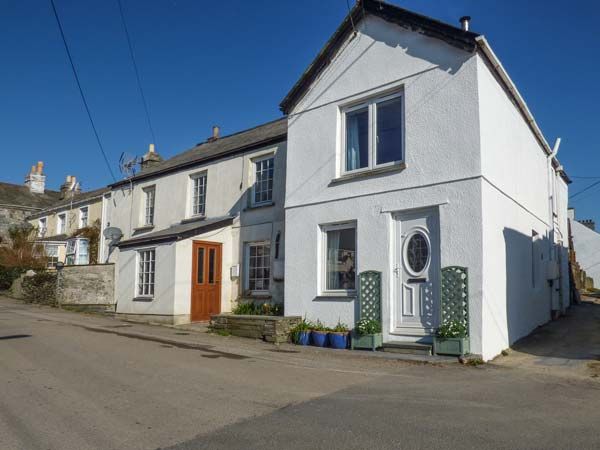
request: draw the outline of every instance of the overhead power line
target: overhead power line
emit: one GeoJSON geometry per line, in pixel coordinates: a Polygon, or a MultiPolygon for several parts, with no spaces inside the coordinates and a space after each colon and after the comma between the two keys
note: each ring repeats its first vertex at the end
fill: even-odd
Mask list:
{"type": "Polygon", "coordinates": [[[124,14],[121,0],[117,0],[118,5],[122,24],[123,26],[127,41],[130,55],[136,78],[139,91],[142,101],[145,112],[146,117],[149,130],[153,140],[153,143],[157,143],[156,138],[150,117],[149,110],[142,86],[138,68],[134,54],[133,48],[130,36],[126,22],[124,14]]]}
{"type": "Polygon", "coordinates": [[[99,147],[113,181],[116,181],[116,179],[101,141],[95,125],[87,102],[78,76],[65,36],[61,22],[55,5],[54,0],[50,0],[54,14],[69,61],[71,67],[87,114],[99,147]]]}
{"type": "Polygon", "coordinates": [[[591,184],[585,188],[577,192],[569,197],[571,199],[572,199],[577,196],[600,184],[600,180],[591,184]]]}

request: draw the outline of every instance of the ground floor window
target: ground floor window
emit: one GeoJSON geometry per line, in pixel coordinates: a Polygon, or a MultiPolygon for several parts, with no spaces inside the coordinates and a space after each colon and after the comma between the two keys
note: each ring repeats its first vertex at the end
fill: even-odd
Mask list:
{"type": "Polygon", "coordinates": [[[154,297],[155,277],[155,249],[146,249],[138,251],[138,282],[137,295],[140,297],[154,297]]]}
{"type": "Polygon", "coordinates": [[[355,291],[356,287],[356,226],[353,222],[344,224],[328,225],[322,227],[323,235],[323,252],[324,260],[322,261],[323,275],[322,290],[334,292],[338,291],[349,292],[355,291]]]}
{"type": "Polygon", "coordinates": [[[246,244],[246,285],[247,290],[256,293],[269,291],[271,270],[270,259],[270,242],[256,242],[246,244]]]}
{"type": "Polygon", "coordinates": [[[59,251],[58,246],[59,245],[46,245],[45,248],[45,252],[47,260],[47,267],[50,268],[55,268],[58,262],[59,251]]]}

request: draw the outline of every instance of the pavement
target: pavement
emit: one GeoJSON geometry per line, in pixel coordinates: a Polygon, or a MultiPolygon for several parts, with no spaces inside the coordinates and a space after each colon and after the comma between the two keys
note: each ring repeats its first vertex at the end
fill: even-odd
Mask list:
{"type": "Polygon", "coordinates": [[[370,356],[365,353],[319,349],[300,349],[292,345],[276,346],[248,339],[124,322],[112,318],[64,311],[26,304],[0,297],[0,436],[0,449],[226,449],[313,448],[317,449],[470,448],[600,448],[600,382],[591,376],[540,371],[528,364],[510,363],[513,353],[502,362],[474,367],[438,362],[429,364],[370,356]]]}

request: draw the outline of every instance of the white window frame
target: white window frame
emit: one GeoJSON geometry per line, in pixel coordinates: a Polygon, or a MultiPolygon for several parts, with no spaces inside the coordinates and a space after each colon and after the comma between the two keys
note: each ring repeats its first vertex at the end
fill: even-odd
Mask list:
{"type": "Polygon", "coordinates": [[[274,181],[275,179],[275,153],[270,153],[268,154],[262,155],[251,160],[253,169],[252,174],[253,178],[252,182],[251,195],[251,206],[257,206],[268,205],[273,203],[273,196],[275,185],[274,181]],[[269,159],[273,159],[273,186],[271,190],[271,198],[267,200],[258,202],[255,201],[256,185],[258,180],[257,175],[257,167],[258,163],[262,162],[269,159]]]}
{"type": "Polygon", "coordinates": [[[190,175],[189,180],[189,188],[188,186],[189,198],[188,204],[189,206],[189,212],[188,217],[205,217],[206,215],[207,192],[208,188],[208,180],[207,171],[205,170],[190,175]],[[202,212],[194,213],[195,206],[194,202],[195,194],[195,181],[201,178],[204,178],[204,201],[202,209],[202,212]]]}
{"type": "Polygon", "coordinates": [[[375,169],[390,167],[402,164],[406,160],[405,149],[405,103],[403,90],[393,93],[374,97],[347,105],[340,108],[341,124],[341,136],[340,140],[341,144],[341,162],[340,171],[341,175],[357,174],[358,173],[371,171],[375,169]],[[377,121],[377,104],[391,100],[401,98],[401,131],[402,135],[401,144],[401,159],[381,164],[376,164],[377,158],[377,145],[376,141],[377,133],[376,127],[377,121]],[[347,133],[346,126],[346,114],[364,108],[368,108],[368,163],[367,167],[351,170],[346,170],[346,155],[347,151],[346,146],[347,133]]]}
{"type": "Polygon", "coordinates": [[[59,261],[59,244],[45,244],[44,247],[44,252],[47,259],[47,268],[56,268],[56,266],[59,261]],[[55,249],[56,254],[54,255],[49,255],[48,253],[48,249],[51,248],[55,249]]]}
{"type": "Polygon", "coordinates": [[[156,185],[151,186],[145,187],[143,189],[144,198],[143,209],[143,213],[142,222],[143,226],[154,226],[155,213],[156,191],[156,185]],[[151,205],[148,203],[151,198],[151,205]]]}
{"type": "Polygon", "coordinates": [[[272,285],[273,279],[272,273],[273,259],[271,255],[272,250],[270,241],[266,240],[264,241],[260,241],[246,242],[244,246],[244,289],[251,295],[268,295],[270,291],[272,285]],[[266,246],[269,245],[269,254],[268,252],[269,260],[269,289],[257,290],[250,290],[250,248],[254,246],[256,247],[261,246],[266,246]]]}
{"type": "Polygon", "coordinates": [[[85,227],[89,225],[89,208],[88,206],[84,206],[79,208],[79,227],[80,229],[85,227]],[[84,222],[84,210],[85,212],[85,225],[84,222]]]}
{"type": "Polygon", "coordinates": [[[62,234],[66,232],[66,213],[61,213],[57,215],[57,233],[55,234],[62,234]]]}
{"type": "Polygon", "coordinates": [[[319,295],[327,296],[352,297],[356,295],[358,283],[358,230],[356,221],[350,221],[346,222],[320,225],[320,251],[318,268],[319,266],[319,295]],[[354,229],[355,233],[355,289],[327,289],[327,233],[330,231],[342,230],[344,229],[354,229]]]}
{"type": "MultiPolygon", "coordinates": [[[[156,292],[156,272],[157,274],[156,265],[157,261],[156,254],[156,247],[147,247],[145,248],[140,248],[136,250],[136,261],[135,284],[135,298],[153,300],[156,292]],[[152,294],[143,294],[143,286],[145,283],[140,284],[140,278],[141,272],[140,272],[142,260],[142,254],[148,252],[153,252],[154,259],[154,263],[153,272],[149,272],[154,274],[152,285],[152,294]],[[140,293],[140,288],[142,288],[142,293],[140,293]]],[[[151,284],[147,282],[148,286],[151,284]]]]}
{"type": "Polygon", "coordinates": [[[42,237],[46,235],[47,231],[48,222],[47,217],[42,217],[38,219],[38,237],[42,237]]]}

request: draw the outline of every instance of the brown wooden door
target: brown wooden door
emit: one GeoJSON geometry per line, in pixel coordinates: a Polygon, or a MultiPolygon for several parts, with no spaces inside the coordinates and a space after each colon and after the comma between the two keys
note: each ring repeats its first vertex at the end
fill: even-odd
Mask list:
{"type": "Polygon", "coordinates": [[[207,242],[193,241],[192,264],[191,312],[191,321],[209,321],[211,315],[220,313],[221,295],[221,244],[207,242]]]}

